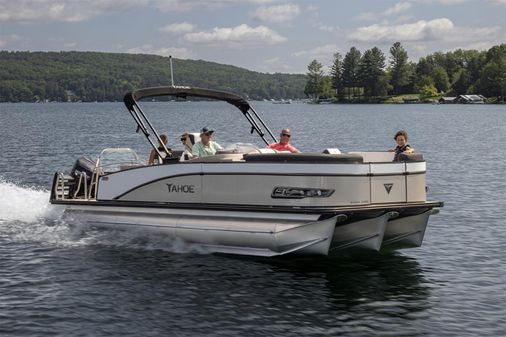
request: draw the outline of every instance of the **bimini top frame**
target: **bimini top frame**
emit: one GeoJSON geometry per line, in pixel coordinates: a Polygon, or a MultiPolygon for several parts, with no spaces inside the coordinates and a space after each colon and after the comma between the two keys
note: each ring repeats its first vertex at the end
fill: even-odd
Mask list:
{"type": "Polygon", "coordinates": [[[160,96],[172,96],[178,98],[197,97],[225,101],[237,107],[243,114],[251,125],[251,132],[252,134],[255,130],[265,143],[270,144],[266,139],[264,128],[274,142],[278,142],[276,138],[264,122],[248,102],[239,96],[228,92],[199,88],[183,86],[163,86],[159,87],[153,87],[140,89],[127,93],[124,97],[124,103],[137,124],[137,132],[141,130],[153,148],[160,157],[162,156],[160,151],[150,137],[150,130],[161,145],[162,144],[166,153],[170,153],[161,140],[159,135],[150,121],[140,107],[138,103],[142,98],[160,96]]]}

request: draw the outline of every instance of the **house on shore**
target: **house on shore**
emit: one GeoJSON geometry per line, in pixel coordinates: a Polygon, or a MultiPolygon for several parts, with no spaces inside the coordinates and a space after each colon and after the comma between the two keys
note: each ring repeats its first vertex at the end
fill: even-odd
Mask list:
{"type": "Polygon", "coordinates": [[[476,104],[476,103],[480,104],[485,103],[486,99],[487,98],[482,95],[476,95],[472,94],[474,95],[460,95],[456,97],[441,97],[438,101],[439,104],[454,104],[458,103],[465,104],[476,104]]]}
{"type": "Polygon", "coordinates": [[[456,101],[457,97],[442,97],[437,101],[441,104],[452,104],[456,103],[456,101]]]}
{"type": "Polygon", "coordinates": [[[485,103],[486,99],[487,98],[482,95],[460,95],[457,97],[457,101],[458,103],[471,104],[481,104],[485,103]]]}

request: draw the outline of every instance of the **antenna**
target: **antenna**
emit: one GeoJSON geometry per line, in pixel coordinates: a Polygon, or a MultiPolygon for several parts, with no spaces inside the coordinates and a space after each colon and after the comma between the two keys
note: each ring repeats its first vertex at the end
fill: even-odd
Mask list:
{"type": "Polygon", "coordinates": [[[173,70],[172,61],[172,57],[173,56],[169,55],[170,68],[171,78],[171,85],[174,86],[173,70]]]}

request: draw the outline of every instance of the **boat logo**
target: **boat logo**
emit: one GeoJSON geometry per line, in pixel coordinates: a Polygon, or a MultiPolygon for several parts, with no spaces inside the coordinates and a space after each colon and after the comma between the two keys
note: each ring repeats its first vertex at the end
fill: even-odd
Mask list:
{"type": "Polygon", "coordinates": [[[193,185],[182,185],[170,184],[166,184],[168,188],[168,192],[170,193],[174,192],[179,193],[195,193],[195,186],[193,185]]]}
{"type": "Polygon", "coordinates": [[[272,198],[287,198],[291,199],[314,198],[323,198],[330,197],[334,193],[333,189],[308,188],[288,187],[275,187],[271,195],[272,198]]]}
{"type": "Polygon", "coordinates": [[[385,190],[386,190],[389,195],[394,184],[392,183],[386,183],[385,185],[384,183],[385,190]]]}

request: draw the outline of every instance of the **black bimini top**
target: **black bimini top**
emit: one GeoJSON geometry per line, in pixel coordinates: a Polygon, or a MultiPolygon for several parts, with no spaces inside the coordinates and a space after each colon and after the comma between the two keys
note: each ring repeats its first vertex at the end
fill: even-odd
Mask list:
{"type": "Polygon", "coordinates": [[[251,108],[248,102],[238,95],[227,92],[186,86],[162,86],[158,87],[143,88],[127,93],[124,97],[124,103],[131,112],[136,102],[146,97],[163,96],[172,96],[185,99],[189,96],[206,98],[225,101],[235,106],[245,113],[251,108]]]}
{"type": "Polygon", "coordinates": [[[235,94],[223,91],[184,86],[162,86],[156,87],[143,88],[129,92],[124,96],[124,103],[137,124],[137,132],[141,130],[154,150],[160,158],[164,158],[156,145],[157,142],[150,138],[151,133],[163,147],[165,153],[172,154],[169,150],[162,142],[159,135],[137,102],[145,97],[166,96],[172,96],[177,98],[198,97],[223,101],[233,105],[239,109],[251,125],[251,132],[252,134],[255,130],[265,143],[269,144],[265,137],[264,128],[275,143],[277,140],[265,123],[245,99],[235,94]]]}

